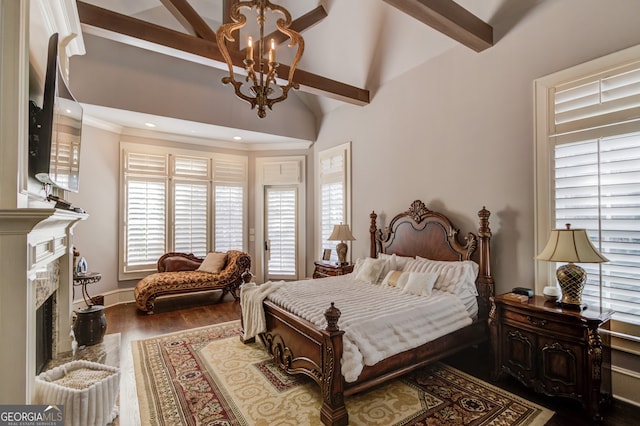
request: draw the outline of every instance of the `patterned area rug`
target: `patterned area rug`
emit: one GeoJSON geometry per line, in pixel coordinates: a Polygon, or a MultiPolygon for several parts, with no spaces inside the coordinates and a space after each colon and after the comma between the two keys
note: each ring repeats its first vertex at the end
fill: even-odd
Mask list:
{"type": "MultiPolygon", "coordinates": [[[[243,345],[239,339],[239,322],[235,321],[132,342],[141,421],[145,425],[320,425],[319,414],[321,399],[319,387],[312,381],[302,376],[291,376],[281,371],[270,359],[260,344],[243,345]]],[[[345,399],[351,425],[363,425],[543,425],[552,416],[553,412],[516,396],[441,363],[436,363],[394,381],[345,399]]]]}

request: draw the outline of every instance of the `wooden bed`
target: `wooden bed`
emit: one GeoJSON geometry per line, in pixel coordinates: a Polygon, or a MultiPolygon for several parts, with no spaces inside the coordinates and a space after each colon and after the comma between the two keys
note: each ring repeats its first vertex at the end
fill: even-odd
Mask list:
{"type": "Polygon", "coordinates": [[[319,384],[323,400],[320,416],[324,425],[348,425],[348,414],[344,404],[345,397],[365,390],[488,339],[488,329],[487,325],[489,298],[494,295],[494,283],[490,269],[490,243],[491,233],[488,220],[490,212],[484,208],[478,212],[480,224],[477,234],[467,233],[464,244],[458,240],[458,231],[445,215],[429,210],[421,201],[415,200],[407,211],[396,215],[385,230],[377,228],[377,213],[372,212],[370,230],[371,245],[370,256],[377,257],[379,253],[424,257],[434,260],[459,261],[473,259],[479,263],[479,271],[476,283],[478,291],[478,315],[472,324],[421,346],[385,359],[374,365],[365,367],[356,382],[345,382],[341,372],[341,361],[343,349],[342,333],[338,326],[340,315],[339,306],[328,306],[325,315],[327,326],[323,329],[289,312],[268,300],[264,301],[267,331],[259,335],[268,351],[285,371],[294,374],[306,374],[319,384]]]}

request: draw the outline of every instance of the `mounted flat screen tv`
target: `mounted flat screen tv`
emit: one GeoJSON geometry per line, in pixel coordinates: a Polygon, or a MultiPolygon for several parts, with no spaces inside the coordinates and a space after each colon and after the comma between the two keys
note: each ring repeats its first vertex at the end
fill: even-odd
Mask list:
{"type": "Polygon", "coordinates": [[[30,174],[41,182],[66,191],[78,192],[79,188],[79,171],[81,136],[83,111],[81,106],[72,95],[62,75],[58,62],[58,33],[51,35],[48,46],[48,53],[43,100],[43,104],[40,109],[32,100],[30,104],[30,149],[29,166],[30,174]]]}

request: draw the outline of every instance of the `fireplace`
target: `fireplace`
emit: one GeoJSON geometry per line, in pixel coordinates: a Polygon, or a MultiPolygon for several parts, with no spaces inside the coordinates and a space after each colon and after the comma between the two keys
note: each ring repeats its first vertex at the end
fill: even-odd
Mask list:
{"type": "Polygon", "coordinates": [[[53,353],[53,313],[55,301],[55,292],[39,307],[36,310],[36,375],[42,372],[47,364],[52,359],[53,353]]]}
{"type": "Polygon", "coordinates": [[[78,221],[86,219],[87,215],[65,210],[49,208],[25,208],[0,210],[0,263],[2,282],[0,289],[0,334],[3,340],[0,346],[0,364],[3,368],[2,379],[3,384],[0,388],[0,404],[31,404],[36,376],[49,357],[55,359],[59,354],[70,351],[71,347],[73,265],[72,243],[74,226],[78,221]]]}
{"type": "Polygon", "coordinates": [[[56,353],[57,339],[53,339],[58,333],[57,320],[57,291],[59,287],[60,279],[60,264],[59,259],[57,259],[35,270],[33,284],[35,288],[36,328],[35,338],[36,340],[36,374],[42,372],[48,361],[50,361],[56,353]]]}

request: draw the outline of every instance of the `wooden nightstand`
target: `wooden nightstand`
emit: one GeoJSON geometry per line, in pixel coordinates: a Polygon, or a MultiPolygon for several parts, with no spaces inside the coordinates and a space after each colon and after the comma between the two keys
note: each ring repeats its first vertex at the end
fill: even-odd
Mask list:
{"type": "Polygon", "coordinates": [[[563,309],[554,302],[546,302],[542,296],[535,296],[527,302],[509,301],[502,296],[493,297],[489,321],[492,348],[494,356],[493,379],[497,380],[504,374],[510,374],[528,387],[550,396],[560,396],[579,400],[595,420],[601,420],[601,403],[611,401],[611,359],[608,335],[600,336],[598,328],[609,329],[609,321],[613,312],[607,311],[602,313],[594,306],[582,311],[563,309]]]}
{"type": "Polygon", "coordinates": [[[354,264],[342,265],[337,265],[326,262],[320,261],[315,261],[315,269],[313,274],[313,278],[323,278],[331,276],[336,276],[348,274],[352,272],[354,267],[354,264]]]}

